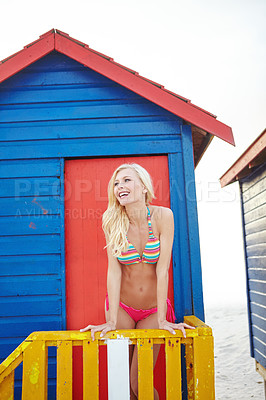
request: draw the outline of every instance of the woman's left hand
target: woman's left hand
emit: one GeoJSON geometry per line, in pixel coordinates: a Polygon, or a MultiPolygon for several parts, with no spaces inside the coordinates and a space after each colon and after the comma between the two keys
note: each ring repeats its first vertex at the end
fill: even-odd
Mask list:
{"type": "Polygon", "coordinates": [[[159,329],[169,330],[167,331],[171,332],[169,333],[176,334],[175,330],[181,330],[183,334],[184,338],[186,338],[186,333],[185,329],[194,329],[196,328],[185,323],[177,323],[179,324],[169,322],[169,321],[166,320],[159,323],[159,329]]]}

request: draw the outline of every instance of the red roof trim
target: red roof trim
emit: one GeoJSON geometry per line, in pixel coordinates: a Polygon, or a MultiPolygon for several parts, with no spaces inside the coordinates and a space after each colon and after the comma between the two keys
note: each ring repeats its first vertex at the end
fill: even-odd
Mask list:
{"type": "Polygon", "coordinates": [[[220,179],[221,187],[223,187],[231,183],[236,180],[238,175],[249,165],[250,165],[253,160],[266,148],[266,128],[259,136],[245,151],[235,162],[225,173],[220,179]]]}
{"type": "MultiPolygon", "coordinates": [[[[57,31],[57,32],[61,32],[59,31],[54,29],[51,29],[51,30],[41,35],[40,35],[39,39],[41,39],[51,34],[53,34],[57,31]]],[[[65,35],[67,35],[66,33],[65,35]]],[[[63,32],[62,33],[63,35],[63,32]]]]}
{"type": "Polygon", "coordinates": [[[113,59],[94,50],[90,49],[88,45],[70,37],[66,33],[53,29],[42,35],[36,41],[27,46],[21,51],[6,59],[0,65],[0,82],[3,81],[54,50],[58,51],[67,56],[105,76],[132,91],[162,107],[192,124],[226,141],[231,144],[235,144],[231,128],[215,119],[215,116],[192,104],[189,100],[182,97],[167,90],[161,85],[141,76],[136,72],[113,61],[113,59]]]}
{"type": "Polygon", "coordinates": [[[36,41],[23,48],[24,49],[10,57],[2,61],[2,64],[0,64],[0,82],[5,80],[17,73],[31,64],[49,53],[54,50],[54,34],[50,34],[49,36],[46,36],[42,39],[36,41]]]}

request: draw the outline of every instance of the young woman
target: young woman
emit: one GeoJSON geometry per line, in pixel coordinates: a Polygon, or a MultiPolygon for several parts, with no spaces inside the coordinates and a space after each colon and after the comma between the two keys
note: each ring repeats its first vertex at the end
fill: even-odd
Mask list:
{"type": "MultiPolygon", "coordinates": [[[[167,296],[168,288],[168,272],[170,263],[174,233],[174,222],[172,210],[164,207],[148,205],[155,196],[150,176],[144,168],[137,164],[123,164],[114,171],[108,186],[108,194],[109,202],[108,207],[103,216],[103,229],[106,236],[108,260],[107,293],[105,305],[106,323],[96,326],[90,325],[79,331],[84,332],[90,329],[93,340],[95,332],[100,331],[102,337],[109,331],[119,329],[164,329],[174,333],[177,328],[186,336],[185,328],[194,329],[193,327],[183,323],[176,324],[173,308],[167,296]]],[[[137,349],[130,345],[130,363],[131,399],[137,398],[138,394],[137,349]]],[[[158,344],[154,348],[154,365],[155,365],[160,347],[158,344]]],[[[157,392],[154,388],[154,399],[160,399],[157,392]]]]}

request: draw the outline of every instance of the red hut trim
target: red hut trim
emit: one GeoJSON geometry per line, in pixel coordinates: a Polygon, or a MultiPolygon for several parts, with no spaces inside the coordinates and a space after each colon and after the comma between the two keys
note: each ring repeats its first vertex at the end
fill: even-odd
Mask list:
{"type": "Polygon", "coordinates": [[[24,47],[24,49],[0,62],[0,83],[51,52],[55,50],[69,57],[101,74],[165,109],[207,132],[220,138],[234,145],[234,140],[231,128],[217,120],[214,115],[192,104],[189,100],[182,97],[167,90],[161,85],[141,76],[136,72],[113,61],[113,59],[92,49],[87,45],[71,37],[67,34],[55,29],[53,29],[42,35],[39,39],[24,47]]]}

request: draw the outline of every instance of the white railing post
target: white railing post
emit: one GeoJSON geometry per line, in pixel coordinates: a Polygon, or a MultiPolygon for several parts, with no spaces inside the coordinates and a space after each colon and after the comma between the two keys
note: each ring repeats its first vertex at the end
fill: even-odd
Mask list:
{"type": "Polygon", "coordinates": [[[108,400],[129,400],[130,398],[129,366],[129,339],[107,339],[107,349],[108,371],[108,400]]]}

